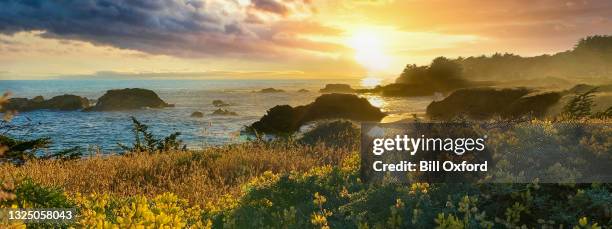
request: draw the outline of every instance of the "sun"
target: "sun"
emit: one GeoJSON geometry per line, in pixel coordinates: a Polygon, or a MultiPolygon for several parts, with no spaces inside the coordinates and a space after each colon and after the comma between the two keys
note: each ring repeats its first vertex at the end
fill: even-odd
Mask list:
{"type": "Polygon", "coordinates": [[[355,33],[348,39],[348,43],[351,48],[355,51],[354,57],[356,61],[367,69],[371,73],[381,71],[386,69],[389,67],[390,59],[384,52],[383,43],[379,36],[376,33],[364,31],[360,31],[355,33]]]}

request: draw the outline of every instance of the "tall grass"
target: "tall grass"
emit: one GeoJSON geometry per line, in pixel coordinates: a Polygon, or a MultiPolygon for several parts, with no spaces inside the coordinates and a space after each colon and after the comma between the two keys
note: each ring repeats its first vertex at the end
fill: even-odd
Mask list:
{"type": "Polygon", "coordinates": [[[120,196],[142,195],[152,197],[167,192],[175,193],[195,205],[201,205],[227,194],[234,196],[239,193],[243,184],[267,171],[276,173],[301,172],[317,166],[330,165],[340,165],[343,158],[352,153],[350,150],[341,148],[329,148],[322,145],[306,146],[291,144],[274,144],[254,142],[207,149],[200,151],[178,151],[152,154],[146,153],[137,153],[128,155],[96,156],[72,161],[50,160],[32,160],[21,166],[16,166],[8,163],[0,164],[0,180],[13,181],[17,182],[30,177],[34,182],[47,186],[63,188],[65,192],[75,194],[103,193],[120,196]]]}

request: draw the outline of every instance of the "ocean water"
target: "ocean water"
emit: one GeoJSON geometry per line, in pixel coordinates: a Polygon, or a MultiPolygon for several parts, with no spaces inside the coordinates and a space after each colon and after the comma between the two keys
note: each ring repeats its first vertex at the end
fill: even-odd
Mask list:
{"type": "MultiPolygon", "coordinates": [[[[42,110],[18,113],[12,120],[10,124],[17,127],[9,131],[10,135],[19,138],[51,137],[53,143],[47,150],[51,151],[79,146],[91,152],[114,153],[120,150],[117,143],[131,144],[133,137],[131,130],[131,116],[148,125],[155,135],[159,137],[165,136],[177,131],[182,133],[180,139],[184,141],[190,149],[194,149],[243,141],[245,136],[240,136],[240,130],[257,120],[274,106],[286,104],[294,106],[308,104],[321,94],[317,91],[328,83],[347,83],[359,88],[359,80],[341,80],[28,80],[6,81],[0,80],[0,92],[10,92],[12,97],[24,97],[31,98],[40,94],[47,99],[57,95],[72,94],[86,97],[94,100],[101,96],[109,89],[134,88],[144,88],[153,90],[165,101],[176,106],[172,108],[108,112],[52,111],[42,110]],[[227,109],[236,112],[239,116],[217,116],[209,115],[216,109],[211,102],[217,98],[231,104],[227,109]],[[257,93],[253,91],[269,87],[284,89],[286,93],[257,93]],[[199,111],[205,114],[204,118],[191,118],[190,114],[195,111],[199,111]],[[298,93],[298,89],[308,89],[309,93],[298,93]]],[[[413,114],[422,115],[426,106],[431,102],[431,97],[409,98],[388,98],[372,95],[361,95],[388,114],[382,122],[389,122],[411,117],[413,114]]]]}

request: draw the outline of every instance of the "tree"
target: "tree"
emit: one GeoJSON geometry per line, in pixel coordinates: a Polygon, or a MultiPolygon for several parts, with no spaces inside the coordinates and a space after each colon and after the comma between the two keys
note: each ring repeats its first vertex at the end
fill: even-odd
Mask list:
{"type": "Polygon", "coordinates": [[[447,58],[443,57],[436,57],[432,62],[429,68],[429,75],[434,81],[439,82],[450,80],[454,80],[458,79],[462,77],[462,66],[456,62],[447,58]]]}
{"type": "Polygon", "coordinates": [[[181,133],[177,132],[173,133],[168,136],[161,139],[157,139],[149,129],[149,126],[145,125],[138,121],[135,117],[131,117],[133,125],[132,129],[134,136],[134,142],[132,146],[127,146],[118,142],[119,147],[128,152],[147,152],[152,153],[161,152],[165,152],[173,150],[186,150],[186,145],[183,145],[182,141],[178,139],[181,133]]]}
{"type": "Polygon", "coordinates": [[[578,94],[573,97],[564,107],[564,113],[568,115],[569,117],[574,118],[582,118],[587,117],[591,115],[591,110],[594,103],[593,99],[594,95],[597,91],[598,88],[595,87],[583,93],[578,94]]]}

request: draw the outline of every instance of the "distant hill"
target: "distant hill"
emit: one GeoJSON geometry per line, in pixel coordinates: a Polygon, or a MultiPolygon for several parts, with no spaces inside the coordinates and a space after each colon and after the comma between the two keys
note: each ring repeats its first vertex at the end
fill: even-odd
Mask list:
{"type": "Polygon", "coordinates": [[[491,56],[484,56],[452,59],[462,66],[463,73],[463,77],[470,80],[486,80],[505,81],[535,79],[548,77],[561,78],[612,78],[612,36],[606,35],[604,36],[590,36],[582,39],[570,50],[552,55],[543,55],[532,57],[523,57],[512,54],[503,54],[497,53],[491,56]]]}
{"type": "Polygon", "coordinates": [[[612,36],[606,35],[602,36],[590,36],[582,39],[570,50],[552,55],[544,55],[532,57],[523,57],[512,54],[503,54],[497,53],[490,56],[485,56],[451,59],[443,57],[435,58],[430,65],[420,66],[408,64],[393,84],[378,87],[364,92],[381,92],[388,95],[397,96],[409,96],[430,95],[436,92],[449,92],[457,89],[477,86],[492,85],[519,86],[561,88],[580,83],[609,84],[612,80],[612,36]]]}

